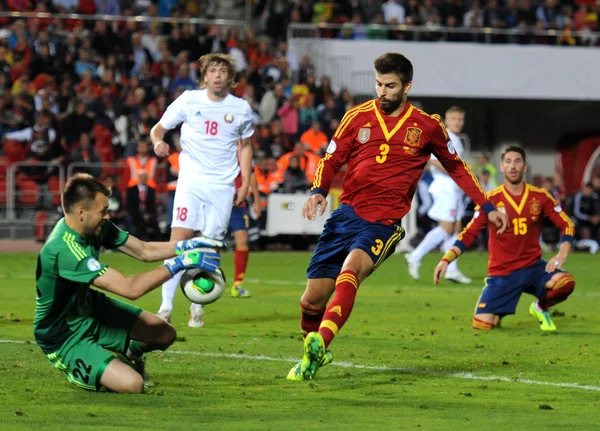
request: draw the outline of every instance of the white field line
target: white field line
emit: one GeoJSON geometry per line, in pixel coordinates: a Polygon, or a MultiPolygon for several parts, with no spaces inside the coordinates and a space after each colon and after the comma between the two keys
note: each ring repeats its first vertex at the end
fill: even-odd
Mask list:
{"type": "MultiPolygon", "coordinates": [[[[408,374],[428,375],[480,381],[499,381],[503,382],[556,387],[596,391],[600,392],[600,386],[588,385],[583,385],[578,383],[560,382],[550,382],[519,378],[511,378],[503,376],[485,376],[464,372],[453,373],[429,371],[416,368],[381,366],[373,366],[343,362],[333,362],[331,366],[347,368],[393,372],[408,374]]],[[[168,350],[163,353],[178,355],[187,355],[227,359],[241,359],[251,361],[264,361],[294,363],[299,360],[296,358],[285,358],[260,355],[233,354],[204,352],[181,350],[168,350]]],[[[33,341],[29,342],[18,340],[4,340],[0,339],[0,344],[36,344],[33,341]]]]}
{"type": "MultiPolygon", "coordinates": [[[[475,284],[476,287],[469,286],[459,287],[455,285],[449,285],[445,284],[438,287],[434,286],[424,286],[405,284],[400,280],[397,285],[385,284],[378,284],[371,282],[366,282],[361,286],[368,288],[378,288],[408,290],[435,291],[442,293],[445,291],[468,292],[475,292],[480,293],[483,288],[483,283],[480,285],[475,284]]],[[[298,286],[302,287],[306,286],[306,280],[300,281],[282,280],[246,278],[245,282],[252,284],[278,285],[283,286],[298,286]]],[[[0,280],[19,279],[25,279],[33,281],[35,277],[22,274],[0,274],[0,280]]],[[[581,292],[576,290],[574,295],[584,297],[600,297],[600,292],[581,292]]],[[[133,276],[137,274],[125,274],[128,276],[133,276]]]]}

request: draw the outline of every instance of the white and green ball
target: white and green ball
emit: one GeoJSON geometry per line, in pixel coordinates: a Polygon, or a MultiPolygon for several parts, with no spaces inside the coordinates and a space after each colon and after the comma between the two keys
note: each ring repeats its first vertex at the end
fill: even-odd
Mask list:
{"type": "Polygon", "coordinates": [[[180,287],[187,299],[196,304],[206,305],[214,302],[221,297],[225,289],[226,280],[223,271],[219,267],[215,272],[211,272],[197,268],[183,270],[180,282],[180,287]]]}

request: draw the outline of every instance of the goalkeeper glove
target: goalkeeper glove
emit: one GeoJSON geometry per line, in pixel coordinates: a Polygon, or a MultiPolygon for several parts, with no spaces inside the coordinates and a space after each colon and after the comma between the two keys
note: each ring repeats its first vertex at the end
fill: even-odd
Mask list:
{"type": "Polygon", "coordinates": [[[166,260],[164,264],[172,275],[174,275],[182,270],[190,268],[199,268],[211,272],[215,272],[220,266],[220,254],[211,249],[201,248],[199,249],[189,250],[184,252],[181,255],[171,259],[166,260]]]}
{"type": "Polygon", "coordinates": [[[186,251],[198,248],[205,247],[219,249],[225,247],[225,243],[222,241],[212,239],[205,236],[200,236],[188,240],[184,240],[176,242],[175,249],[176,255],[180,255],[186,251]]]}

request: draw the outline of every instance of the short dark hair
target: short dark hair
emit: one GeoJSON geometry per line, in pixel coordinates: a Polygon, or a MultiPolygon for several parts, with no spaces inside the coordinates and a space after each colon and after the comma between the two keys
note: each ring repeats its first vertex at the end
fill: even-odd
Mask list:
{"type": "Polygon", "coordinates": [[[462,108],[456,105],[454,105],[447,109],[446,114],[447,115],[451,113],[456,112],[461,114],[465,114],[465,110],[462,108]]]}
{"type": "Polygon", "coordinates": [[[588,188],[589,188],[593,189],[594,187],[592,182],[591,181],[586,183],[585,182],[585,187],[588,188]]]}
{"type": "Polygon", "coordinates": [[[399,53],[387,53],[376,58],[374,62],[375,70],[380,74],[388,74],[395,73],[399,78],[403,85],[413,81],[413,66],[409,59],[399,53]]]}
{"type": "Polygon", "coordinates": [[[520,154],[522,156],[523,162],[526,162],[526,154],[525,150],[521,147],[516,145],[511,145],[507,147],[506,147],[502,153],[501,158],[501,160],[504,160],[505,156],[508,152],[516,152],[520,154]]]}
{"type": "Polygon", "coordinates": [[[110,196],[111,192],[105,185],[89,174],[78,173],[72,176],[67,182],[61,194],[61,204],[65,213],[70,213],[73,208],[78,204],[82,204],[87,208],[88,208],[99,192],[106,196],[110,196]]]}

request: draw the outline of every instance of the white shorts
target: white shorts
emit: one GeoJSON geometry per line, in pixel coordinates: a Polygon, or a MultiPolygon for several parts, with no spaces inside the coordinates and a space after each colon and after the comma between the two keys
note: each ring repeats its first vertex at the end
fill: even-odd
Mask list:
{"type": "Polygon", "coordinates": [[[463,218],[465,210],[464,203],[464,195],[462,190],[447,190],[439,190],[432,194],[433,204],[427,213],[430,218],[439,222],[454,222],[459,221],[463,218]]]}
{"type": "Polygon", "coordinates": [[[200,183],[189,181],[184,181],[180,179],[177,185],[174,202],[172,221],[171,227],[191,229],[213,239],[222,240],[226,234],[233,205],[235,190],[234,184],[224,184],[200,183]]]}

